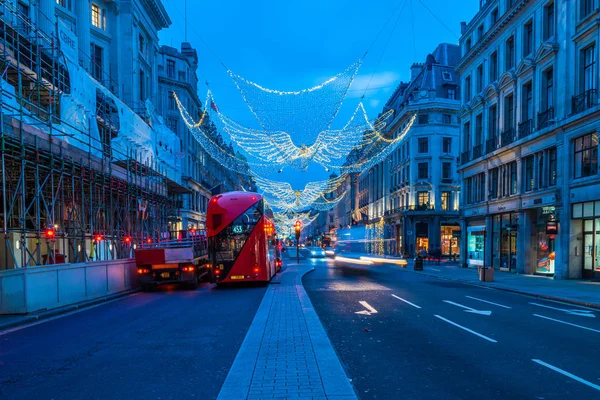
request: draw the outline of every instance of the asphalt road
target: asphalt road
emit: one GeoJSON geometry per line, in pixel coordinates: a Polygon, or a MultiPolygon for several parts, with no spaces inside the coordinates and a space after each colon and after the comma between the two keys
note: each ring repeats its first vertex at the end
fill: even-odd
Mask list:
{"type": "Polygon", "coordinates": [[[600,399],[600,312],[550,301],[428,277],[394,266],[378,266],[364,270],[333,265],[331,260],[315,261],[316,270],[303,278],[304,285],[359,397],[365,399],[600,399]]]}
{"type": "Polygon", "coordinates": [[[206,284],[194,291],[181,290],[174,286],[163,287],[153,293],[140,293],[109,303],[13,332],[0,335],[0,399],[212,399],[216,398],[265,292],[265,287],[243,287],[218,289],[206,284]]]}

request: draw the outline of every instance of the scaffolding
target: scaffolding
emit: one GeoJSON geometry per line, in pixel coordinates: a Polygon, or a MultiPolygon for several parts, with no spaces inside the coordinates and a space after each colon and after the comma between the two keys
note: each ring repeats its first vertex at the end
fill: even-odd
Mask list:
{"type": "Polygon", "coordinates": [[[66,262],[70,263],[131,257],[133,249],[142,243],[157,242],[171,238],[178,226],[181,195],[185,190],[169,179],[157,161],[145,161],[133,150],[118,155],[110,144],[119,132],[118,110],[111,100],[96,92],[96,110],[89,110],[100,133],[100,140],[95,139],[88,133],[60,118],[61,96],[70,93],[69,75],[56,35],[39,31],[34,24],[4,3],[0,7],[0,84],[0,173],[2,178],[0,200],[0,270],[66,262]],[[79,131],[79,135],[70,135],[56,128],[57,124],[79,131]]]}

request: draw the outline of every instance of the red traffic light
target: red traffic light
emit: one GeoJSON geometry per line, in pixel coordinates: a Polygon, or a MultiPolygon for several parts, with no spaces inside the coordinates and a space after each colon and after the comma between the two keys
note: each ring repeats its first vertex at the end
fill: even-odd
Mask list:
{"type": "Polygon", "coordinates": [[[100,242],[104,239],[102,235],[98,234],[94,236],[94,240],[97,242],[100,242]]]}
{"type": "Polygon", "coordinates": [[[129,244],[130,242],[131,244],[131,237],[129,236],[125,236],[124,238],[124,242],[129,244]]]}
{"type": "Polygon", "coordinates": [[[45,232],[45,237],[48,239],[54,239],[56,235],[56,232],[52,229],[47,229],[45,232]]]}
{"type": "Polygon", "coordinates": [[[297,220],[295,223],[294,228],[295,226],[296,231],[300,231],[302,227],[302,225],[301,221],[297,220]]]}

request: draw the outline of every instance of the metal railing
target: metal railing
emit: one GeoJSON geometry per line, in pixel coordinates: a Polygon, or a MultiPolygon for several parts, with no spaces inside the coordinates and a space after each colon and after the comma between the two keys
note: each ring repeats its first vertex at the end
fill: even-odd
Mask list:
{"type": "Polygon", "coordinates": [[[519,124],[518,129],[519,139],[524,138],[530,135],[533,131],[533,123],[532,119],[529,119],[520,123],[519,124]]]}
{"type": "Polygon", "coordinates": [[[501,133],[501,146],[506,146],[514,142],[515,140],[515,132],[514,128],[510,128],[501,133]]]}
{"type": "Polygon", "coordinates": [[[498,138],[495,136],[492,137],[486,141],[486,154],[488,154],[494,151],[498,148],[498,138]]]}
{"type": "Polygon", "coordinates": [[[588,109],[597,104],[597,89],[590,89],[578,95],[572,97],[572,114],[576,114],[584,111],[588,109]]]}
{"type": "Polygon", "coordinates": [[[475,159],[476,159],[482,156],[483,145],[481,144],[474,146],[473,151],[472,158],[475,159]]]}
{"type": "Polygon", "coordinates": [[[550,125],[554,123],[554,109],[555,108],[551,107],[545,111],[538,113],[538,129],[543,129],[550,125]]]}

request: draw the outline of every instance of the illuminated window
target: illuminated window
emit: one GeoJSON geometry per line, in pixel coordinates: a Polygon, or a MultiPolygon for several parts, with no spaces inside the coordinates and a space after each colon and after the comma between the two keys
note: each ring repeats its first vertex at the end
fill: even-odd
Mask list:
{"type": "Polygon", "coordinates": [[[419,191],[417,194],[417,204],[420,206],[428,206],[429,204],[429,192],[427,191],[419,191]]]}
{"type": "Polygon", "coordinates": [[[447,191],[443,192],[442,191],[441,201],[442,205],[441,203],[442,210],[447,211],[450,209],[450,204],[451,192],[447,191]]]}
{"type": "Polygon", "coordinates": [[[92,3],[91,9],[92,25],[100,29],[105,30],[106,28],[106,15],[104,10],[102,10],[98,4],[92,3]]]}

